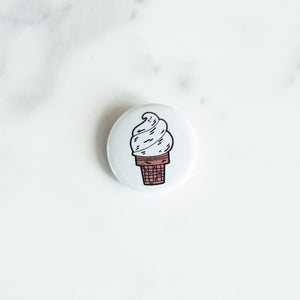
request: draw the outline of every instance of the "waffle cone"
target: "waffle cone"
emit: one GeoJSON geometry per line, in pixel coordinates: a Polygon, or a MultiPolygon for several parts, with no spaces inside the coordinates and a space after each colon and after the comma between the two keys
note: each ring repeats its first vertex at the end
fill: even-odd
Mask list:
{"type": "Polygon", "coordinates": [[[169,163],[170,161],[169,156],[169,152],[168,152],[158,156],[145,157],[143,156],[136,156],[136,166],[140,166],[143,179],[144,185],[156,185],[165,183],[165,165],[169,163]]]}

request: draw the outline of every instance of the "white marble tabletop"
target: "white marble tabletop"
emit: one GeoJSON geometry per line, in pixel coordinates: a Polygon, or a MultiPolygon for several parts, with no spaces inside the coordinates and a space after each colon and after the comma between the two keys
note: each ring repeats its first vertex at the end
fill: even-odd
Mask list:
{"type": "Polygon", "coordinates": [[[83,299],[127,300],[205,299],[209,300],[262,299],[299,299],[300,265],[300,36],[300,0],[225,0],[200,1],[195,0],[1,0],[0,8],[0,299],[52,300],[83,299]],[[199,142],[199,159],[191,178],[180,188],[162,195],[144,195],[126,189],[114,179],[106,160],[106,138],[113,123],[127,108],[151,102],[157,102],[174,106],[189,118],[196,130],[199,142]]]}

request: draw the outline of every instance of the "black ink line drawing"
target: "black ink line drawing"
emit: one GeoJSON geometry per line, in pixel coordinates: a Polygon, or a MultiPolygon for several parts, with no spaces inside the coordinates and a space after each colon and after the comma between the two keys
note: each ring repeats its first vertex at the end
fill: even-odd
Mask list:
{"type": "Polygon", "coordinates": [[[170,156],[169,152],[173,149],[174,141],[172,134],[168,130],[168,125],[165,120],[161,119],[153,112],[145,112],[142,116],[143,121],[132,130],[132,136],[130,140],[130,145],[132,152],[132,154],[135,158],[135,164],[140,167],[144,185],[157,185],[165,183],[165,165],[170,163],[170,156]]]}

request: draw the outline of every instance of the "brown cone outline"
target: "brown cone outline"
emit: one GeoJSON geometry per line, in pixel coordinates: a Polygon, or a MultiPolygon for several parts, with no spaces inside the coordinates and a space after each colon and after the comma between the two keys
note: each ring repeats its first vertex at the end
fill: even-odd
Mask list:
{"type": "Polygon", "coordinates": [[[170,161],[169,156],[169,152],[168,152],[158,156],[152,156],[148,157],[144,156],[135,156],[136,160],[136,166],[140,166],[144,185],[153,185],[164,184],[165,182],[165,165],[169,163],[170,161]]]}

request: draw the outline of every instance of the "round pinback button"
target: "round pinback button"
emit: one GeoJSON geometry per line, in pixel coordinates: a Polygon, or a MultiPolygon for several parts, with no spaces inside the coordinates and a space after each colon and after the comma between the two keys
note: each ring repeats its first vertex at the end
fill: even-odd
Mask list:
{"type": "Polygon", "coordinates": [[[196,162],[198,147],[195,133],[190,123],[182,114],[171,107],[159,104],[148,104],[132,108],[124,113],[115,123],[110,132],[107,143],[107,155],[110,166],[114,174],[120,182],[128,186],[133,189],[145,192],[158,192],[172,189],[183,183],[189,176],[196,162]]]}

